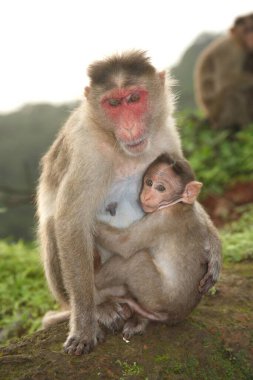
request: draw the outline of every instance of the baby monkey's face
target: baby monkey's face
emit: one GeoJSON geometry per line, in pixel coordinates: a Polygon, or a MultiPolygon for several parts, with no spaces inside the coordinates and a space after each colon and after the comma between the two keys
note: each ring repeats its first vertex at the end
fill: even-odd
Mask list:
{"type": "Polygon", "coordinates": [[[144,177],[142,190],[140,197],[141,204],[144,212],[149,213],[153,212],[176,199],[182,191],[182,187],[180,182],[180,178],[174,172],[170,165],[165,163],[160,163],[150,168],[146,173],[144,177]]]}

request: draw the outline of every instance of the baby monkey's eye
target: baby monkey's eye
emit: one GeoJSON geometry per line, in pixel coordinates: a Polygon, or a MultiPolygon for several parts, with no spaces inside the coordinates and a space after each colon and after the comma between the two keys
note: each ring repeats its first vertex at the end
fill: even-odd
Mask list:
{"type": "Polygon", "coordinates": [[[150,179],[146,179],[146,181],[145,182],[147,186],[151,187],[153,185],[153,181],[150,179]]]}
{"type": "Polygon", "coordinates": [[[107,100],[109,101],[108,102],[110,106],[115,107],[119,106],[121,103],[121,99],[115,98],[111,98],[107,100]]]}
{"type": "Polygon", "coordinates": [[[163,192],[167,189],[162,185],[159,185],[156,187],[156,191],[157,189],[159,192],[163,192]]]}

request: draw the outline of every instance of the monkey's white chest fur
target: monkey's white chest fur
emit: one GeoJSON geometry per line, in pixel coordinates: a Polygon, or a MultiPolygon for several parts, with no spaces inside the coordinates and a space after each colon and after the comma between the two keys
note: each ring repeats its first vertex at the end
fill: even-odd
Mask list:
{"type": "Polygon", "coordinates": [[[127,177],[119,178],[113,183],[105,199],[98,212],[97,217],[99,220],[107,223],[115,227],[122,228],[128,227],[132,223],[138,220],[144,216],[144,213],[140,206],[139,201],[139,197],[140,189],[141,185],[142,173],[137,173],[127,177]]]}

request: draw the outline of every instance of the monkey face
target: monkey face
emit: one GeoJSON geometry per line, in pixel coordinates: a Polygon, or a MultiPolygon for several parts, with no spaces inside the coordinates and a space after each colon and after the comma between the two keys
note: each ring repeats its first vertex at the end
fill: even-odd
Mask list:
{"type": "Polygon", "coordinates": [[[234,26],[231,30],[236,39],[245,49],[249,51],[253,51],[253,14],[249,14],[251,15],[240,17],[235,21],[235,25],[234,26]]]}
{"type": "Polygon", "coordinates": [[[148,144],[148,130],[147,126],[148,104],[148,91],[143,87],[139,87],[135,87],[114,89],[105,93],[101,101],[101,105],[114,127],[114,133],[117,140],[120,144],[124,151],[131,155],[137,155],[143,152],[146,148],[148,144]]]}
{"type": "Polygon", "coordinates": [[[125,153],[129,156],[138,156],[144,153],[153,145],[151,140],[155,140],[155,136],[162,127],[166,125],[168,114],[172,112],[168,107],[168,101],[170,94],[165,87],[165,72],[159,73],[150,63],[144,52],[137,51],[135,52],[127,52],[120,55],[115,55],[110,58],[103,61],[98,61],[88,67],[88,75],[90,78],[90,87],[86,88],[85,93],[89,107],[89,114],[100,130],[104,130],[114,140],[112,145],[116,148],[120,148],[125,153]]]}
{"type": "Polygon", "coordinates": [[[140,197],[141,204],[144,212],[148,213],[153,212],[157,210],[164,205],[174,201],[178,196],[178,192],[180,189],[180,184],[174,173],[169,165],[162,163],[164,164],[159,164],[152,168],[145,174],[143,182],[143,186],[140,197]]]}

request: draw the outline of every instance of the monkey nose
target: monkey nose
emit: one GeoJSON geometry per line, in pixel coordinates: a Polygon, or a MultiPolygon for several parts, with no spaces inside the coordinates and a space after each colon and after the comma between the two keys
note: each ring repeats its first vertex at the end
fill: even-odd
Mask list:
{"type": "Polygon", "coordinates": [[[144,196],[144,202],[148,202],[151,198],[151,196],[152,195],[148,194],[144,196]]]}

